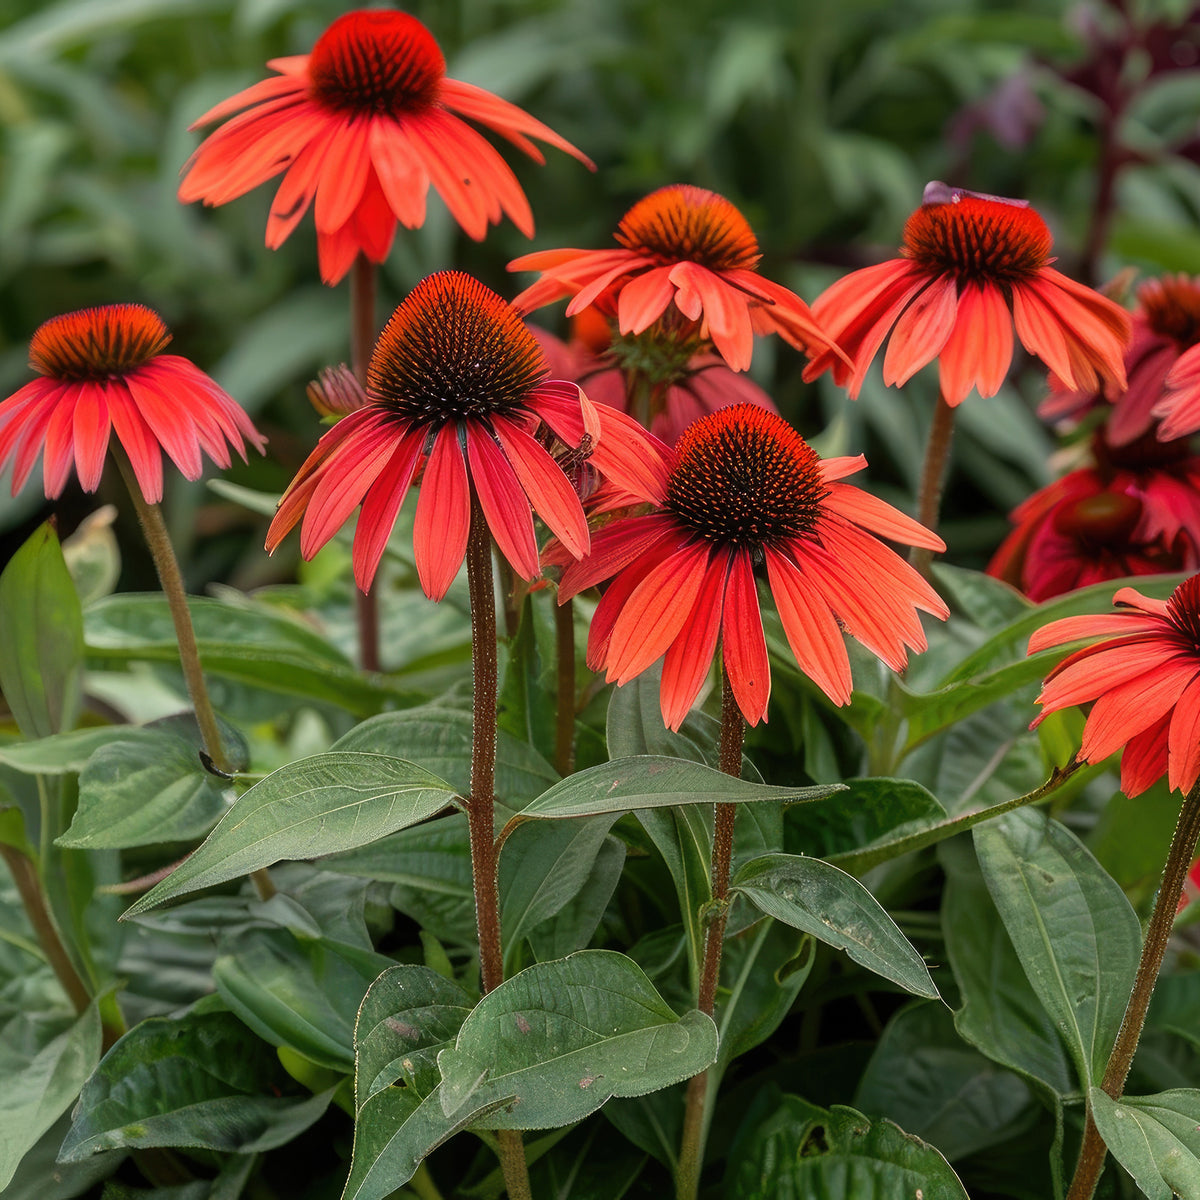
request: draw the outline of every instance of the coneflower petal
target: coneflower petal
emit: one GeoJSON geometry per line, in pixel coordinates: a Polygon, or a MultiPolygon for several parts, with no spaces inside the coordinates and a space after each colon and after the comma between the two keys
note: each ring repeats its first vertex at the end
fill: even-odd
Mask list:
{"type": "Polygon", "coordinates": [[[426,467],[417,505],[414,530],[414,551],[418,574],[423,590],[433,600],[440,601],[448,590],[465,558],[471,515],[470,486],[455,424],[446,424],[437,434],[426,467]]]}

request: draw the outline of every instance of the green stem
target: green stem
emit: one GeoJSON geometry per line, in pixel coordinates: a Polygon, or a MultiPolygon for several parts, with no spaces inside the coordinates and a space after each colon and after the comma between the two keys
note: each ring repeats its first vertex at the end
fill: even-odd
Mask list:
{"type": "Polygon", "coordinates": [[[554,605],[557,685],[556,708],[556,733],[554,763],[556,769],[563,778],[572,773],[574,764],[574,745],[577,691],[576,680],[574,613],[573,599],[569,599],[564,603],[554,605]]]}
{"type": "MultiPolygon", "coordinates": [[[[365,387],[368,367],[376,341],[376,267],[360,252],[354,261],[351,277],[351,358],[352,369],[359,383],[365,387]]],[[[364,671],[380,671],[380,622],[377,594],[373,589],[364,593],[355,588],[360,665],[364,671]]]]}
{"type": "MultiPolygon", "coordinates": [[[[205,752],[215,768],[224,773],[229,773],[230,763],[222,746],[218,723],[207,691],[181,573],[160,508],[145,499],[127,456],[119,445],[112,443],[111,450],[129,492],[171,614],[187,690],[192,703],[205,752]]],[[[276,890],[268,872],[264,867],[250,875],[261,899],[269,899],[276,890]]]]}
{"type": "MultiPolygon", "coordinates": [[[[1168,853],[1161,883],[1148,927],[1136,976],[1124,1016],[1101,1082],[1101,1089],[1114,1100],[1121,1097],[1130,1070],[1173,926],[1181,893],[1200,838],[1200,787],[1195,785],[1184,801],[1168,853]]],[[[1103,1169],[1107,1149],[1095,1125],[1089,1104],[1082,1149],[1066,1200],[1091,1200],[1103,1169]]]]}
{"type": "MultiPolygon", "coordinates": [[[[712,905],[706,938],[697,1007],[710,1016],[714,1013],[727,916],[736,804],[715,804],[714,835],[711,862],[712,905]]],[[[709,1074],[707,1070],[693,1077],[688,1084],[676,1180],[676,1200],[695,1200],[698,1193],[711,1107],[708,1102],[709,1074]]],[[[745,724],[727,675],[723,671],[720,771],[740,779],[745,724]]]]}
{"type": "MultiPolygon", "coordinates": [[[[472,492],[471,522],[466,554],[472,623],[473,721],[470,798],[466,801],[480,957],[481,990],[486,995],[503,981],[503,963],[498,894],[498,854],[494,824],[498,678],[497,629],[491,551],[492,539],[478,499],[472,492]]],[[[520,1132],[508,1130],[497,1131],[497,1152],[510,1200],[532,1200],[527,1165],[520,1132]]]]}
{"type": "MultiPolygon", "coordinates": [[[[919,484],[917,520],[935,533],[939,525],[940,506],[953,434],[954,410],[939,393],[931,422],[919,484]]],[[[930,550],[915,546],[909,559],[922,575],[928,576],[934,553],[930,550]]]]}

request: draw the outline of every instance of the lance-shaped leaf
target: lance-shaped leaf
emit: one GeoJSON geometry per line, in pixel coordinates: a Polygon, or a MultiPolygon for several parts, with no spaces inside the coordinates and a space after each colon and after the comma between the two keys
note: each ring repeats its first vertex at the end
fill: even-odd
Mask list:
{"type": "Polygon", "coordinates": [[[205,841],[188,859],[126,912],[128,918],[175,897],[244,875],[283,859],[306,859],[359,847],[432,816],[450,803],[455,794],[445,781],[409,761],[368,753],[336,752],[306,758],[276,770],[240,797],[205,841]]]}
{"type": "Polygon", "coordinates": [[[842,784],[804,787],[779,787],[737,779],[702,764],[665,756],[643,755],[615,760],[580,771],[559,782],[530,803],[509,824],[509,829],[528,819],[559,819],[692,804],[737,803],[770,800],[794,803],[819,799],[842,790],[842,784]]]}
{"type": "Polygon", "coordinates": [[[1143,1097],[1124,1097],[1115,1101],[1099,1088],[1091,1088],[1089,1097],[1096,1126],[1112,1154],[1133,1177],[1138,1187],[1149,1200],[1171,1200],[1175,1195],[1184,1200],[1200,1200],[1200,1091],[1192,1089],[1175,1089],[1143,1097]]]}
{"type": "Polygon", "coordinates": [[[857,879],[819,859],[772,853],[753,860],[738,871],[731,885],[731,893],[742,894],[762,912],[847,952],[852,960],[915,994],[935,999],[939,994],[922,959],[877,900],[857,879]]]}

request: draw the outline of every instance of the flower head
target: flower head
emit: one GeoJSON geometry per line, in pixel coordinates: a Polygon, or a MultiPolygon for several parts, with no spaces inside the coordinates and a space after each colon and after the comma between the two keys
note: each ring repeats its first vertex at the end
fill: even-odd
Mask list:
{"type": "Polygon", "coordinates": [[[620,248],[595,251],[572,249],[544,251],[522,256],[509,264],[509,270],[538,270],[543,276],[513,300],[525,312],[569,295],[568,317],[594,304],[607,314],[616,316],[621,335],[639,335],[672,308],[699,327],[700,333],[735,372],[747,369],[751,360],[754,333],[778,333],[793,345],[809,353],[838,353],[804,302],[793,293],[757,274],[760,249],[748,222],[731,202],[716,193],[691,185],[669,185],[639,200],[622,218],[615,236],[620,248]]]}
{"type": "Polygon", "coordinates": [[[1051,235],[1043,219],[1026,204],[930,184],[926,191],[927,201],[906,221],[901,257],[854,272],[832,285],[815,303],[812,312],[853,361],[850,367],[829,352],[816,357],[804,371],[808,380],[828,369],[855,397],[878,350],[891,335],[883,366],[884,383],[901,385],[936,358],[943,398],[955,407],[975,388],[983,396],[995,395],[1006,377],[1013,356],[1013,328],[1022,344],[1073,389],[1099,388],[1106,380],[1124,388],[1123,349],[1130,336],[1130,317],[1119,305],[1051,268],[1051,235]]]}
{"type": "Polygon", "coordinates": [[[766,392],[745,375],[733,372],[718,355],[701,350],[695,338],[689,339],[664,328],[662,319],[642,334],[612,340],[612,325],[592,306],[572,318],[571,339],[566,343],[544,330],[531,326],[556,375],[579,382],[591,400],[637,417],[635,397],[631,397],[624,368],[634,358],[650,381],[648,429],[667,444],[673,446],[692,423],[707,414],[736,403],[748,403],[775,413],[777,408],[766,392]]]}
{"type": "Polygon", "coordinates": [[[608,678],[622,684],[664,657],[661,700],[665,723],[677,730],[704,682],[720,640],[724,665],[741,712],[751,725],[765,718],[771,678],[755,576],[764,578],[776,603],[788,641],[802,670],[838,705],[849,702],[852,682],[843,628],[896,670],[905,666],[908,650],[927,646],[916,609],[945,618],[947,609],[923,578],[872,533],[914,545],[943,550],[942,540],[891,506],[840,481],[866,464],[861,457],[822,460],[780,416],[744,403],[724,408],[696,422],[676,445],[655,512],[618,520],[594,533],[590,555],[564,572],[559,600],[612,577],[592,623],[587,657],[593,668],[607,667],[608,678]]]}
{"type": "Polygon", "coordinates": [[[1113,602],[1122,612],[1071,617],[1054,621],[1034,633],[1029,642],[1030,653],[1086,638],[1105,639],[1068,655],[1049,673],[1037,702],[1043,707],[1034,726],[1054,711],[1092,701],[1077,759],[1097,764],[1122,747],[1121,785],[1127,796],[1137,796],[1166,773],[1170,788],[1188,792],[1200,778],[1200,576],[1193,576],[1178,586],[1167,601],[1153,600],[1128,587],[1117,590],[1113,602]]]}
{"type": "Polygon", "coordinates": [[[355,534],[353,560],[356,581],[365,592],[370,586],[400,507],[420,468],[425,466],[415,517],[415,557],[422,588],[436,601],[443,597],[465,557],[474,495],[503,554],[520,577],[533,578],[539,571],[532,508],[576,559],[588,549],[588,530],[581,504],[566,473],[537,436],[543,427],[572,449],[582,447],[594,466],[634,494],[645,495],[665,472],[657,442],[618,413],[598,414],[573,383],[550,381],[543,353],[514,308],[478,281],[460,272],[441,272],[424,279],[395,311],[379,339],[368,369],[367,402],[343,417],[319,442],[284,495],[268,532],[267,547],[271,552],[302,517],[301,552],[307,559],[329,540],[361,501],[362,511],[355,534]]]}
{"type": "Polygon", "coordinates": [[[229,445],[245,460],[245,441],[261,451],[266,443],[242,408],[210,378],[184,357],[162,353],[172,338],[160,316],[140,304],[116,304],[71,312],[48,320],[35,331],[30,346],[30,365],[40,375],[0,404],[0,469],[15,455],[12,492],[16,496],[44,449],[43,477],[46,497],[59,497],[74,466],[83,490],[93,492],[98,488],[111,435],[115,431],[146,500],[155,503],[163,498],[162,450],[189,480],[202,473],[202,451],[223,469],[230,466],[229,445]]]}
{"type": "Polygon", "coordinates": [[[192,128],[232,117],[201,144],[184,169],[179,199],[216,205],[226,203],[279,174],[283,175],[267,222],[266,245],[278,249],[314,201],[321,274],[330,285],[343,278],[358,253],[382,263],[390,249],[397,223],[415,229],[424,223],[427,191],[431,182],[465,232],[477,241],[506,213],[526,236],[533,236],[533,220],[527,199],[506,161],[463,117],[491,129],[540,163],[545,159],[530,138],[537,138],[591,165],[585,155],[525,111],[473,85],[446,78],[444,57],[432,34],[415,17],[392,10],[362,10],[338,16],[308,54],[272,60],[267,65],[279,73],[231,97],[203,115],[192,128]]]}

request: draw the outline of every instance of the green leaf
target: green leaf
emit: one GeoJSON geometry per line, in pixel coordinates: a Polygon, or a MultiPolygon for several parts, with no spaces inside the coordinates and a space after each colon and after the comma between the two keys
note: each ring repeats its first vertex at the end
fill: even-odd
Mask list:
{"type": "Polygon", "coordinates": [[[701,764],[662,756],[639,756],[617,760],[580,771],[557,784],[526,806],[510,823],[509,828],[528,819],[559,819],[685,805],[782,800],[794,803],[819,799],[842,790],[842,784],[805,787],[778,787],[737,779],[701,764]]]}
{"type": "Polygon", "coordinates": [[[510,970],[524,938],[542,923],[554,917],[584,886],[616,816],[611,814],[600,818],[548,823],[532,823],[519,827],[502,848],[499,871],[500,904],[506,969],[510,970]]]}
{"type": "Polygon", "coordinates": [[[619,883],[626,858],[626,847],[618,838],[610,836],[604,839],[589,872],[579,888],[578,893],[552,917],[530,930],[529,942],[535,958],[542,961],[563,957],[587,947],[600,924],[619,883]]]}
{"type": "Polygon", "coordinates": [[[306,859],[360,846],[426,819],[450,803],[455,793],[443,780],[413,763],[380,755],[348,752],[335,752],[306,758],[278,769],[240,797],[202,845],[171,874],[125,912],[128,918],[182,894],[230,880],[283,859],[306,859]]]}
{"type": "Polygon", "coordinates": [[[396,1084],[415,1089],[422,1100],[440,1081],[436,1060],[436,1051],[452,1043],[475,1001],[458,983],[422,966],[398,965],[385,970],[369,987],[358,1013],[355,1028],[355,1084],[356,1108],[360,1110],[373,1095],[396,1084]]]}
{"type": "Polygon", "coordinates": [[[93,1003],[71,1026],[52,1040],[23,1064],[2,1061],[10,1054],[0,1054],[0,1063],[3,1067],[4,1088],[0,1100],[0,1191],[11,1182],[23,1157],[72,1103],[100,1059],[101,1025],[97,1004],[93,1003]]]}
{"type": "MultiPolygon", "coordinates": [[[[269,606],[246,599],[236,604],[227,596],[221,600],[189,597],[188,605],[206,675],[221,676],[251,687],[333,705],[357,715],[371,715],[388,703],[412,703],[415,698],[410,690],[384,676],[364,674],[356,670],[342,654],[309,627],[285,616],[269,606]]],[[[167,603],[157,594],[121,593],[101,600],[89,607],[84,625],[88,656],[112,662],[147,661],[177,664],[179,655],[167,603]]]]}
{"type": "Polygon", "coordinates": [[[1028,1085],[1016,1074],[996,1066],[956,1034],[952,1013],[939,1003],[920,1002],[906,1006],[889,1021],[854,1094],[854,1106],[861,1111],[903,1122],[906,1130],[933,1144],[952,1162],[1008,1141],[1023,1132],[1034,1100],[1028,1085]]]}
{"type": "Polygon", "coordinates": [[[251,929],[229,940],[212,967],[213,981],[227,1006],[265,1041],[277,1046],[289,1046],[321,1066],[348,1074],[354,1064],[354,1026],[362,1000],[370,984],[393,963],[383,955],[325,938],[301,938],[284,929],[251,929]]]}
{"type": "MultiPolygon", "coordinates": [[[[334,743],[333,750],[377,753],[417,761],[440,776],[460,795],[469,796],[472,735],[472,717],[469,712],[433,705],[429,705],[376,715],[364,721],[334,743]]],[[[554,768],[533,749],[504,730],[500,730],[497,738],[496,795],[516,807],[545,790],[560,778],[554,768]]]]}
{"type": "Polygon", "coordinates": [[[752,1136],[739,1141],[737,1157],[727,1177],[726,1194],[729,1200],[849,1200],[891,1200],[919,1197],[923,1200],[968,1200],[967,1193],[941,1152],[887,1120],[872,1121],[852,1108],[836,1104],[827,1112],[794,1096],[783,1096],[757,1123],[752,1136]]]}
{"type": "Polygon", "coordinates": [[[333,1095],[331,1090],[309,1097],[277,1094],[288,1082],[274,1053],[229,1012],[192,1013],[179,1018],[152,1018],[142,1022],[116,1043],[84,1086],[71,1128],[59,1157],[70,1163],[111,1148],[179,1146],[243,1153],[277,1148],[294,1139],[321,1116],[333,1095]]]}
{"type": "Polygon", "coordinates": [[[59,541],[50,523],[45,523],[18,549],[0,575],[0,689],[19,727],[28,738],[40,738],[72,728],[77,718],[81,700],[83,656],[82,612],[78,596],[64,561],[59,541]]]}
{"type": "Polygon", "coordinates": [[[29,741],[0,746],[0,763],[26,774],[59,775],[82,772],[93,753],[117,740],[130,744],[156,745],[160,737],[154,731],[137,727],[104,727],[75,730],[29,741]]]}
{"type": "Polygon", "coordinates": [[[1030,984],[1065,1041],[1080,1080],[1087,1086],[1102,1074],[1123,1015],[1141,952],[1141,927],[1123,892],[1072,833],[1037,810],[1023,809],[976,828],[974,835],[980,868],[1030,984]]]}
{"type": "Polygon", "coordinates": [[[487,1074],[472,1096],[472,1104],[504,1099],[508,1107],[488,1117],[488,1127],[514,1129],[554,1128],[584,1119],[612,1096],[639,1096],[691,1077],[716,1061],[717,1031],[712,1019],[696,1010],[678,1018],[632,959],[608,950],[585,950],[558,961],[534,964],[484,996],[464,1022],[454,1047],[438,1056],[443,1079],[468,1077],[477,1062],[487,1074]]]}
{"type": "Polygon", "coordinates": [[[620,687],[614,688],[609,701],[606,719],[606,738],[610,758],[614,759],[645,755],[660,755],[713,765],[718,762],[720,725],[715,719],[699,711],[690,711],[679,731],[668,730],[663,721],[660,704],[661,663],[656,665],[620,687]]]}
{"type": "Polygon", "coordinates": [[[1026,977],[1008,933],[987,888],[970,841],[965,839],[941,845],[938,855],[949,879],[942,903],[942,920],[948,957],[960,993],[961,1006],[955,1014],[955,1026],[962,1037],[988,1057],[1060,1096],[1078,1095],[1063,1042],[1026,977]]]}
{"type": "Polygon", "coordinates": [[[1148,1200],[1200,1200],[1200,1090],[1178,1089],[1143,1097],[1124,1097],[1115,1101],[1099,1088],[1091,1088],[1088,1095],[1096,1125],[1112,1154],[1130,1174],[1148,1200]]]}
{"type": "Polygon", "coordinates": [[[729,891],[744,896],[761,911],[848,953],[852,960],[917,995],[936,998],[939,994],[922,959],[872,894],[857,879],[818,859],[782,854],[770,854],[751,861],[737,872],[729,891]]]}

